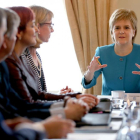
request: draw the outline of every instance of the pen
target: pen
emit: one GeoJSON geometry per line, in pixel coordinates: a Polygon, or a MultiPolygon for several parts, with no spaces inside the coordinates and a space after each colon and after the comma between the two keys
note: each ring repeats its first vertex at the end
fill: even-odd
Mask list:
{"type": "Polygon", "coordinates": [[[96,59],[99,65],[101,65],[101,64],[98,59],[97,57],[96,59]]]}

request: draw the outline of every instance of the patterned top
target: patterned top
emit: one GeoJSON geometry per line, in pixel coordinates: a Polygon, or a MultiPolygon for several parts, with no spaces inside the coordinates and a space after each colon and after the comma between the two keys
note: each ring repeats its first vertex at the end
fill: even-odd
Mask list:
{"type": "MultiPolygon", "coordinates": [[[[44,91],[47,92],[47,88],[45,80],[45,78],[42,66],[41,69],[41,78],[39,77],[38,70],[34,63],[33,59],[28,49],[28,47],[21,56],[22,58],[26,60],[28,65],[30,66],[32,70],[34,70],[38,79],[38,87],[40,91],[44,91]]],[[[38,52],[36,50],[36,54],[39,59],[41,63],[41,65],[42,65],[41,57],[40,56],[38,52]]]]}

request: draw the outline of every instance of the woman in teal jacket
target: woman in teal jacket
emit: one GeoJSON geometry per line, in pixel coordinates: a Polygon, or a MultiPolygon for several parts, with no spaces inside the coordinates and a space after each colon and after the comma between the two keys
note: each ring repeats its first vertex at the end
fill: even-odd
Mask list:
{"type": "Polygon", "coordinates": [[[138,64],[136,64],[140,62],[140,45],[136,44],[134,44],[134,40],[136,36],[137,30],[137,19],[136,15],[134,11],[123,9],[118,9],[114,11],[114,12],[110,18],[110,19],[109,23],[111,36],[114,43],[115,44],[106,45],[101,47],[97,47],[95,55],[90,63],[86,72],[83,77],[82,82],[83,87],[87,89],[92,87],[92,86],[96,85],[96,81],[99,75],[102,73],[102,95],[111,95],[111,91],[114,90],[123,90],[127,93],[139,93],[140,91],[140,77],[136,75],[135,75],[139,69],[139,65],[138,64]]]}

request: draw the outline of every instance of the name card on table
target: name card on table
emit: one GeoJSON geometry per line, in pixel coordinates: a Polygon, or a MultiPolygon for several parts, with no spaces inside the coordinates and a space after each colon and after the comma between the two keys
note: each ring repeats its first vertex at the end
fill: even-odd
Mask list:
{"type": "Polygon", "coordinates": [[[70,133],[67,135],[67,139],[70,140],[116,140],[117,134],[118,133],[70,133]]]}
{"type": "Polygon", "coordinates": [[[123,100],[127,101],[128,98],[130,102],[133,101],[140,102],[140,93],[125,93],[125,99],[123,100]]]}

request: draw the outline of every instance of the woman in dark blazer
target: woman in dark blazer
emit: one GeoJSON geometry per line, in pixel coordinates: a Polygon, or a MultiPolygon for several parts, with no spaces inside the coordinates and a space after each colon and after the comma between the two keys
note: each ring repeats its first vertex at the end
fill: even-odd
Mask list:
{"type": "MultiPolygon", "coordinates": [[[[17,31],[17,28],[19,24],[20,20],[17,14],[11,10],[7,9],[0,9],[0,59],[0,112],[0,130],[1,138],[15,140],[41,140],[44,138],[60,138],[65,136],[68,132],[72,132],[72,130],[74,126],[73,122],[72,122],[68,120],[64,120],[56,116],[57,117],[52,117],[43,121],[34,123],[30,120],[29,119],[20,117],[21,114],[24,115],[30,116],[35,113],[35,114],[39,114],[43,111],[45,116],[47,115],[47,106],[43,110],[43,105],[41,103],[42,109],[38,110],[39,109],[39,104],[30,104],[21,99],[11,87],[9,81],[9,75],[8,70],[5,63],[1,61],[3,61],[10,53],[14,44],[17,31]],[[51,132],[52,130],[50,129],[58,128],[58,125],[61,126],[57,132],[51,132]],[[10,96],[15,99],[11,100],[13,101],[10,100],[10,96]],[[67,131],[64,131],[65,126],[67,131]],[[11,47],[8,46],[9,42],[11,47]],[[63,133],[59,132],[61,131],[65,132],[63,133]],[[6,25],[7,23],[7,28],[6,30],[6,25]],[[7,18],[7,22],[6,23],[6,18],[7,18]],[[36,106],[38,109],[35,109],[36,106]],[[13,119],[9,119],[10,118],[15,118],[13,119]],[[8,120],[4,120],[7,118],[8,120]],[[17,118],[14,117],[19,117],[17,118]]],[[[34,114],[32,117],[36,117],[34,114]]],[[[45,107],[45,103],[44,106],[45,107]]]]}

